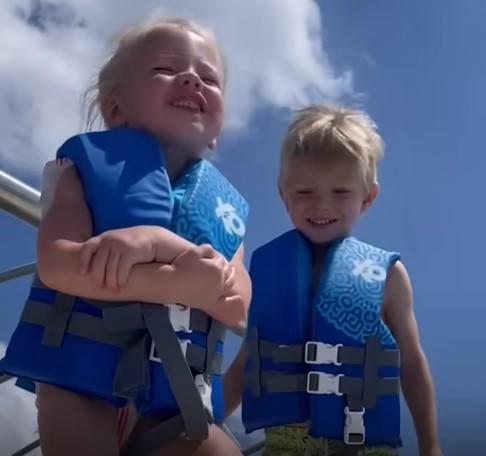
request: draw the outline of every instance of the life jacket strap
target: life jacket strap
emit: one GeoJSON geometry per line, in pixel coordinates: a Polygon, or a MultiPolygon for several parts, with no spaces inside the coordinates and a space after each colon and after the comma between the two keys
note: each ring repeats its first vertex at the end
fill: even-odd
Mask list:
{"type": "MultiPolygon", "coordinates": [[[[111,303],[105,303],[89,301],[101,309],[101,317],[74,311],[75,297],[57,292],[54,305],[32,300],[27,301],[20,321],[45,327],[42,344],[60,348],[65,333],[75,335],[102,343],[116,346],[122,349],[113,384],[113,394],[134,400],[140,390],[149,386],[148,370],[147,366],[150,361],[160,362],[177,403],[184,423],[184,431],[190,440],[199,440],[208,437],[208,427],[207,412],[211,407],[210,394],[208,403],[204,403],[200,391],[202,385],[196,385],[192,369],[208,376],[221,372],[222,355],[216,352],[217,342],[223,339],[225,329],[223,325],[214,321],[199,311],[192,310],[188,312],[184,308],[140,303],[125,303],[121,306],[111,303]],[[195,330],[201,330],[207,334],[207,349],[178,338],[175,332],[170,318],[171,314],[179,318],[179,329],[186,328],[189,333],[195,330]]],[[[38,278],[36,285],[40,284],[38,278]]]]}
{"type": "Polygon", "coordinates": [[[380,378],[379,369],[386,366],[399,367],[400,363],[399,350],[382,349],[380,338],[376,336],[368,336],[364,347],[347,347],[340,344],[332,345],[316,341],[299,344],[284,345],[260,339],[257,328],[252,328],[247,339],[247,351],[250,364],[244,383],[251,389],[253,397],[260,397],[262,390],[269,393],[293,393],[304,392],[308,394],[331,394],[346,397],[346,405],[344,409],[345,421],[343,440],[346,446],[359,446],[365,443],[364,415],[366,410],[375,408],[378,396],[397,395],[400,391],[400,379],[396,377],[380,378]],[[293,363],[309,366],[333,364],[338,366],[346,364],[363,366],[363,377],[351,377],[343,375],[333,375],[322,371],[304,369],[304,372],[291,374],[281,370],[260,368],[262,359],[271,359],[275,363],[293,363]]]}
{"type": "MultiPolygon", "coordinates": [[[[127,444],[120,452],[120,456],[144,456],[152,453],[177,437],[182,436],[188,438],[183,414],[179,414],[175,416],[163,421],[153,428],[147,431],[137,439],[127,444]]],[[[206,406],[206,427],[214,423],[214,419],[210,409],[211,399],[211,388],[202,375],[198,375],[195,379],[195,383],[201,395],[201,400],[206,406]]]]}

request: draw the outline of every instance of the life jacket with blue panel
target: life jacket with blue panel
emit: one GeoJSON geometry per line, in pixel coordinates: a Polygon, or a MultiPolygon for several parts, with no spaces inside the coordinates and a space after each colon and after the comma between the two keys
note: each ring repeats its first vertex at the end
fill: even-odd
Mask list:
{"type": "MultiPolygon", "coordinates": [[[[224,326],[200,311],[175,304],[166,306],[141,303],[110,303],[74,297],[45,287],[36,275],[21,317],[8,346],[5,358],[1,361],[0,371],[27,380],[55,385],[104,399],[117,407],[123,407],[129,399],[135,402],[139,414],[163,412],[164,416],[173,417],[189,438],[199,439],[207,436],[208,414],[218,420],[223,417],[221,374],[224,326]]],[[[214,166],[205,160],[197,160],[171,185],[166,172],[162,152],[157,142],[147,134],[127,128],[82,134],[69,139],[58,151],[57,158],[66,158],[74,163],[84,187],[86,201],[92,215],[94,236],[109,230],[144,225],[165,227],[196,244],[208,243],[228,259],[232,258],[244,238],[248,204],[214,166]]]]}
{"type": "Polygon", "coordinates": [[[320,278],[313,294],[311,290],[312,262],[311,244],[297,231],[292,230],[253,252],[250,269],[253,290],[248,320],[246,343],[245,382],[242,405],[242,419],[247,433],[260,429],[302,423],[308,425],[310,437],[335,439],[350,445],[374,445],[400,446],[399,355],[395,341],[381,318],[381,306],[386,276],[391,265],[399,259],[399,254],[386,252],[350,237],[337,240],[330,245],[323,259],[320,278]]]}

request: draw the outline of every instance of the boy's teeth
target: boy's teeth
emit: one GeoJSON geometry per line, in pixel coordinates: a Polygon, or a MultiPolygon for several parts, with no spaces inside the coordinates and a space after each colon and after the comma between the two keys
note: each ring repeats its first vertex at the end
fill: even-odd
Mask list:
{"type": "Polygon", "coordinates": [[[333,219],[309,219],[312,223],[320,225],[324,225],[332,222],[336,220],[333,219]]]}

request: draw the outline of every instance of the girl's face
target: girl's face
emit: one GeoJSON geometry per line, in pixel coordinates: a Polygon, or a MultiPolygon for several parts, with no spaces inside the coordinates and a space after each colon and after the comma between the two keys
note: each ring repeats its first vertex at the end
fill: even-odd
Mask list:
{"type": "Polygon", "coordinates": [[[156,136],[163,145],[169,145],[185,151],[192,156],[199,156],[205,148],[213,144],[221,129],[223,120],[223,71],[220,56],[213,43],[197,34],[177,26],[167,25],[152,31],[138,43],[126,58],[122,78],[108,110],[109,126],[127,126],[144,130],[156,136]]]}

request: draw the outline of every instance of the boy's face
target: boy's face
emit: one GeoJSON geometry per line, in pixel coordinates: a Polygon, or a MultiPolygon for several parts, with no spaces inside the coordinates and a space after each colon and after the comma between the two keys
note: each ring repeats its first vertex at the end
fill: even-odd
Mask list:
{"type": "Polygon", "coordinates": [[[370,189],[366,188],[362,166],[355,158],[341,158],[316,161],[311,159],[294,159],[288,162],[285,166],[280,186],[280,192],[290,218],[294,226],[312,242],[318,244],[327,243],[350,233],[351,228],[361,213],[370,206],[377,194],[377,185],[373,185],[370,189]]]}
{"type": "Polygon", "coordinates": [[[127,58],[124,68],[124,73],[117,92],[115,105],[119,119],[116,123],[142,129],[158,137],[162,144],[168,144],[194,153],[200,153],[215,140],[221,129],[223,118],[223,70],[219,55],[213,44],[199,35],[176,26],[166,26],[152,32],[141,41],[127,58]]]}

